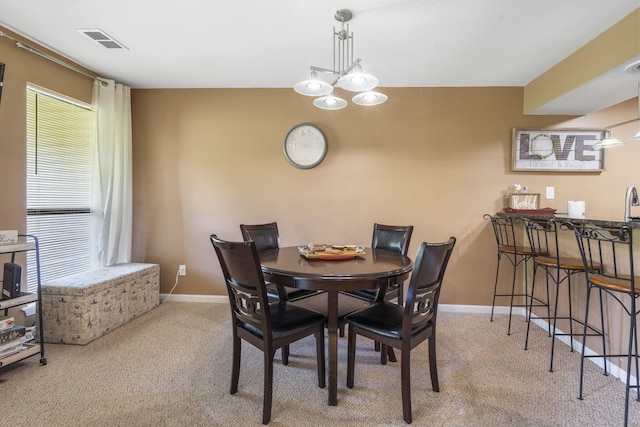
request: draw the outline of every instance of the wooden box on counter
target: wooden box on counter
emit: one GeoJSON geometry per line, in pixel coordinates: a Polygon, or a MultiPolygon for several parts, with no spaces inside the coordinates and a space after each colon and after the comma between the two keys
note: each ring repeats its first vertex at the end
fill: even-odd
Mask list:
{"type": "Polygon", "coordinates": [[[514,209],[532,210],[539,209],[540,203],[540,193],[510,193],[508,196],[508,207],[514,209]]]}

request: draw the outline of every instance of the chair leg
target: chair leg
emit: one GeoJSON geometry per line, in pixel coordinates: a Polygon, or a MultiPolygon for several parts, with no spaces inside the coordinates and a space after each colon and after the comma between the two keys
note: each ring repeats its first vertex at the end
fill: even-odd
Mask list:
{"type": "Polygon", "coordinates": [[[432,387],[435,392],[439,392],[439,383],[437,370],[436,347],[436,343],[435,330],[433,334],[429,339],[429,357],[430,373],[431,377],[432,387]]]}
{"type": "Polygon", "coordinates": [[[634,315],[634,336],[633,336],[635,347],[635,353],[634,351],[633,356],[635,363],[635,369],[636,369],[635,373],[636,383],[635,387],[637,392],[637,396],[636,400],[640,401],[640,374],[638,356],[639,355],[638,350],[638,338],[637,334],[638,330],[637,325],[637,309],[635,297],[632,297],[634,301],[632,304],[634,315]]]}
{"type": "MultiPolygon", "coordinates": [[[[608,377],[608,360],[606,348],[605,325],[604,320],[603,297],[603,293],[602,289],[599,289],[600,312],[601,326],[602,347],[603,351],[604,369],[604,375],[608,377]]],[[[583,341],[583,347],[584,345],[584,339],[583,341]]]]}
{"type": "MultiPolygon", "coordinates": [[[[558,303],[560,288],[559,282],[556,280],[556,290],[554,308],[553,325],[551,349],[550,365],[549,372],[553,372],[553,366],[555,346],[555,336],[557,329],[557,317],[558,303]]],[[[548,273],[547,275],[547,281],[548,279],[548,273]]]]}
{"type": "Polygon", "coordinates": [[[381,346],[380,357],[381,355],[381,363],[382,365],[386,365],[387,364],[388,356],[388,346],[383,344],[381,346]]]}
{"type": "Polygon", "coordinates": [[[273,373],[273,368],[274,350],[270,349],[264,349],[264,381],[263,414],[263,418],[262,423],[266,425],[270,421],[272,406],[273,373]]]}
{"type": "Polygon", "coordinates": [[[508,328],[507,335],[510,335],[511,324],[513,307],[514,301],[515,286],[517,275],[517,260],[515,254],[513,260],[511,260],[513,267],[512,286],[511,290],[510,303],[509,313],[508,328]]]}
{"type": "Polygon", "coordinates": [[[497,263],[495,279],[494,288],[494,292],[493,297],[491,314],[490,321],[493,322],[494,311],[495,305],[496,296],[497,292],[498,278],[501,257],[500,252],[498,252],[497,263]]]}
{"type": "Polygon", "coordinates": [[[569,271],[567,274],[567,282],[568,298],[569,320],[569,327],[570,351],[574,353],[574,349],[573,336],[574,336],[573,329],[572,299],[571,290],[571,274],[569,271]]]}
{"type": "Polygon", "coordinates": [[[389,346],[387,346],[387,353],[388,361],[393,362],[397,362],[397,361],[393,347],[389,346]]]}
{"type": "MultiPolygon", "coordinates": [[[[530,320],[532,312],[533,302],[531,298],[529,306],[529,320],[527,323],[527,328],[526,333],[524,350],[528,350],[528,341],[530,330],[530,326],[531,322],[530,320]]],[[[532,277],[532,288],[531,295],[533,296],[535,292],[536,274],[537,270],[537,266],[534,262],[532,277]]],[[[549,302],[548,295],[548,286],[547,289],[547,307],[549,302]]]]}
{"type": "Polygon", "coordinates": [[[289,359],[289,349],[290,351],[289,345],[286,345],[281,348],[281,352],[282,364],[284,365],[288,365],[289,359]]]}
{"type": "Polygon", "coordinates": [[[631,385],[631,375],[632,357],[636,359],[636,376],[638,375],[637,368],[637,357],[633,353],[634,347],[637,354],[637,346],[635,342],[636,334],[636,318],[635,299],[635,295],[630,295],[631,299],[630,321],[629,344],[627,358],[627,368],[626,383],[625,402],[624,425],[626,427],[628,424],[629,398],[631,385]]]}
{"type": "Polygon", "coordinates": [[[234,333],[232,347],[232,372],[230,390],[230,394],[235,394],[238,389],[239,376],[241,356],[241,339],[234,333]]]}
{"type": "Polygon", "coordinates": [[[325,388],[326,384],[325,360],[324,343],[324,328],[323,328],[315,334],[317,355],[318,375],[318,386],[321,388],[325,388]]]}
{"type": "Polygon", "coordinates": [[[356,337],[356,332],[354,327],[350,325],[348,333],[347,366],[347,387],[351,389],[354,385],[354,375],[355,359],[356,337]]]}
{"type": "Polygon", "coordinates": [[[401,383],[402,393],[403,417],[406,423],[412,423],[411,405],[410,376],[410,347],[407,345],[401,349],[401,383]]]}
{"type": "MultiPolygon", "coordinates": [[[[580,370],[579,393],[578,399],[583,400],[584,369],[584,365],[587,333],[587,329],[590,307],[590,301],[592,286],[587,285],[586,301],[585,317],[584,319],[583,340],[581,353],[580,370]]],[[[608,358],[604,357],[604,363],[606,367],[607,359],[608,358]]],[[[603,327],[602,332],[604,338],[604,322],[602,323],[603,327]]],[[[600,298],[602,302],[602,293],[600,289],[600,298]]],[[[606,355],[606,351],[604,354],[606,355]]]]}

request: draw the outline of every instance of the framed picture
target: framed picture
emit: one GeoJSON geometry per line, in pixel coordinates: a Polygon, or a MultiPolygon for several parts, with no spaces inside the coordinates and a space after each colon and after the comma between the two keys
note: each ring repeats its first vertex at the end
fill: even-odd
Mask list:
{"type": "Polygon", "coordinates": [[[593,145],[604,137],[604,130],[560,129],[513,129],[512,150],[512,171],[542,171],[565,172],[601,172],[604,168],[604,149],[594,149],[593,145]]]}

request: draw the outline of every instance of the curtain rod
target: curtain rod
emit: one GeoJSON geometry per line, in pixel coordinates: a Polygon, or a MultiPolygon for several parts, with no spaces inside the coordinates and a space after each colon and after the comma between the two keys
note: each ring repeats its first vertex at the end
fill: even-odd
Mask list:
{"type": "Polygon", "coordinates": [[[12,37],[1,31],[0,32],[0,37],[4,37],[14,42],[16,46],[29,52],[37,55],[55,63],[73,71],[80,74],[90,78],[99,82],[104,86],[106,86],[109,84],[103,81],[98,77],[87,73],[57,58],[39,50],[20,41],[12,37]]]}

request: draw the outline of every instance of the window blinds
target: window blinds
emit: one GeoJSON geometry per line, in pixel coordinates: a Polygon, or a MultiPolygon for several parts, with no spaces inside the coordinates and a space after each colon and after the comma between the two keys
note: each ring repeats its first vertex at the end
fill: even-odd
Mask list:
{"type": "MultiPolygon", "coordinates": [[[[27,232],[39,238],[41,279],[46,281],[91,269],[91,222],[92,140],[92,127],[93,113],[90,107],[29,86],[27,92],[27,232]]],[[[34,292],[37,283],[35,259],[35,253],[27,253],[27,289],[34,292]]]]}

